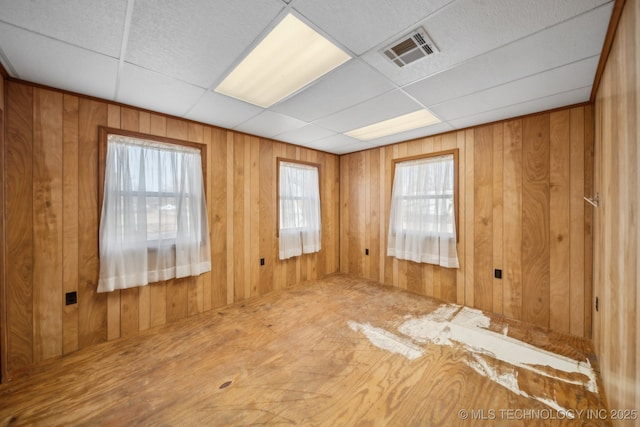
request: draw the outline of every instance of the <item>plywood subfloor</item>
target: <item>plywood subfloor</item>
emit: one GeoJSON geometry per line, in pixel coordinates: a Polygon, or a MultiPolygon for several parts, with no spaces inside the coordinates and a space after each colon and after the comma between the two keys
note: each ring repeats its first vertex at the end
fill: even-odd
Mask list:
{"type": "MultiPolygon", "coordinates": [[[[540,365],[534,371],[502,361],[499,356],[455,340],[455,330],[439,312],[467,310],[429,298],[344,275],[336,275],[313,282],[147,331],[140,336],[103,343],[22,371],[13,381],[0,387],[0,424],[21,425],[332,425],[441,425],[445,426],[500,425],[609,425],[603,418],[604,403],[600,393],[587,390],[588,378],[581,374],[560,372],[540,365]],[[399,331],[407,322],[428,319],[443,327],[439,337],[422,339],[399,331]],[[558,408],[573,411],[575,419],[568,419],[558,408]]],[[[475,318],[491,320],[480,328],[489,343],[504,336],[506,349],[519,345],[548,356],[554,353],[580,364],[594,364],[592,347],[587,341],[473,311],[475,318]]]]}

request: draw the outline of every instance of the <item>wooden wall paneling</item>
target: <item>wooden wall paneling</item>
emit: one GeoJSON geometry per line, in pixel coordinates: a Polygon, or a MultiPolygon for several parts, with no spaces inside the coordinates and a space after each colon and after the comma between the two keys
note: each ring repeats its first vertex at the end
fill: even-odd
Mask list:
{"type": "Polygon", "coordinates": [[[571,221],[570,200],[573,204],[571,196],[571,179],[575,177],[574,172],[570,167],[572,142],[571,127],[571,110],[562,110],[551,113],[550,118],[550,249],[550,283],[554,283],[550,290],[550,327],[558,331],[569,333],[570,317],[574,308],[570,303],[570,292],[572,280],[571,273],[571,252],[570,242],[574,241],[575,237],[571,231],[571,221]]]}
{"type": "Polygon", "coordinates": [[[33,362],[33,296],[32,292],[34,251],[32,235],[33,195],[32,173],[33,143],[33,88],[15,83],[8,83],[7,116],[7,138],[5,142],[5,177],[6,250],[5,254],[7,267],[11,266],[5,274],[6,285],[7,353],[7,372],[33,362]]]}
{"type": "MultiPolygon", "coordinates": [[[[584,283],[585,287],[584,310],[585,319],[584,320],[584,336],[588,338],[592,338],[593,276],[594,272],[593,263],[594,250],[593,243],[593,209],[589,206],[585,204],[584,217],[585,235],[584,258],[584,283]]],[[[594,170],[594,132],[595,128],[594,115],[594,108],[591,104],[584,107],[584,133],[585,137],[584,144],[585,148],[584,179],[584,195],[589,197],[594,194],[593,190],[594,170]]]]}
{"type": "MultiPolygon", "coordinates": [[[[150,318],[149,322],[151,327],[162,325],[167,322],[167,282],[164,281],[152,284],[149,288],[149,314],[150,318]]],[[[149,132],[151,135],[162,136],[167,136],[167,121],[165,116],[155,114],[151,114],[149,120],[149,132]]]]}
{"type": "Polygon", "coordinates": [[[466,265],[466,250],[467,240],[465,228],[466,220],[466,212],[465,208],[466,196],[466,181],[465,177],[466,165],[466,156],[465,133],[464,131],[455,132],[456,138],[456,147],[459,149],[457,178],[459,195],[457,208],[459,216],[456,233],[458,238],[457,253],[460,267],[456,271],[456,304],[465,304],[465,286],[466,282],[465,277],[467,268],[466,265]]]}
{"type": "Polygon", "coordinates": [[[350,175],[349,170],[350,155],[342,155],[339,160],[340,170],[340,186],[339,190],[340,194],[340,249],[340,271],[344,273],[350,273],[349,254],[349,240],[347,235],[347,231],[349,227],[348,207],[351,205],[348,201],[350,175]]]}
{"type": "Polygon", "coordinates": [[[504,207],[503,228],[503,243],[504,265],[503,278],[504,282],[503,289],[503,312],[506,316],[516,319],[522,319],[522,234],[522,120],[513,120],[504,123],[503,182],[504,207]]]}
{"type": "MultiPolygon", "coordinates": [[[[63,98],[63,147],[62,151],[63,175],[63,211],[62,216],[63,224],[62,271],[63,299],[66,292],[78,292],[78,242],[79,238],[78,231],[78,152],[79,148],[78,141],[78,119],[79,101],[77,97],[65,94],[63,98]]],[[[67,354],[78,349],[78,304],[63,305],[63,354],[67,354]]]]}
{"type": "Polygon", "coordinates": [[[318,253],[314,254],[314,261],[311,267],[312,279],[323,277],[326,273],[326,257],[329,246],[328,239],[330,235],[330,225],[325,211],[329,211],[321,204],[329,202],[326,193],[326,189],[329,184],[328,179],[328,155],[320,152],[313,152],[312,160],[320,165],[319,190],[321,203],[320,216],[322,230],[321,239],[321,249],[318,253]]]}
{"type": "Polygon", "coordinates": [[[227,184],[226,193],[227,197],[226,204],[227,208],[226,213],[226,258],[227,264],[226,271],[227,287],[226,291],[227,303],[230,304],[234,301],[235,297],[234,281],[235,279],[234,258],[235,252],[234,242],[235,232],[235,222],[234,218],[235,206],[235,195],[234,191],[235,185],[235,175],[234,170],[236,153],[234,144],[235,140],[235,135],[231,132],[226,132],[226,151],[227,155],[226,160],[226,177],[227,184]]]}
{"type": "Polygon", "coordinates": [[[236,252],[236,256],[240,259],[240,267],[243,271],[242,280],[235,283],[235,287],[243,287],[243,298],[249,298],[252,294],[252,278],[251,259],[253,254],[251,242],[252,220],[252,198],[251,179],[253,173],[251,163],[251,143],[252,137],[247,135],[243,139],[243,187],[242,192],[243,214],[240,218],[243,232],[242,237],[242,252],[236,252]]]}
{"type": "Polygon", "coordinates": [[[227,242],[227,227],[230,221],[227,214],[228,204],[228,196],[227,192],[229,177],[227,170],[227,160],[229,156],[227,152],[227,132],[221,129],[212,128],[211,144],[208,150],[208,155],[210,159],[208,171],[211,175],[208,184],[208,203],[209,207],[212,262],[212,283],[211,306],[214,308],[223,306],[227,304],[227,278],[229,273],[227,261],[228,257],[227,242]]]}
{"type": "MultiPolygon", "coordinates": [[[[166,307],[167,322],[170,322],[187,317],[189,312],[189,293],[197,279],[189,276],[185,278],[175,279],[167,281],[166,294],[166,307]]],[[[172,118],[167,118],[166,125],[167,137],[183,140],[188,140],[188,126],[187,122],[172,118]]]]}
{"type": "MultiPolygon", "coordinates": [[[[307,275],[306,274],[307,280],[313,280],[317,279],[318,269],[317,269],[320,253],[316,252],[311,254],[307,258],[307,269],[306,267],[307,275]]],[[[319,161],[317,152],[313,150],[308,149],[304,151],[306,151],[307,155],[307,160],[312,163],[320,164],[319,170],[323,170],[322,165],[319,161]]],[[[321,190],[321,181],[319,181],[319,193],[321,190]]]]}
{"type": "Polygon", "coordinates": [[[538,115],[523,118],[523,218],[522,222],[523,232],[522,255],[523,301],[527,301],[523,306],[523,320],[542,326],[549,326],[549,294],[550,290],[549,267],[550,258],[549,235],[549,115],[538,115]]]}
{"type": "Polygon", "coordinates": [[[278,186],[279,182],[278,177],[279,172],[277,166],[277,158],[286,156],[283,150],[284,144],[275,141],[273,145],[274,167],[274,176],[276,180],[274,183],[274,202],[276,205],[276,213],[274,213],[274,225],[276,236],[274,240],[273,257],[273,289],[276,290],[284,288],[284,265],[279,258],[279,211],[277,206],[279,203],[278,194],[278,186]]]}
{"type": "MultiPolygon", "coordinates": [[[[137,335],[140,330],[139,324],[140,314],[140,294],[142,288],[148,288],[148,286],[143,287],[137,287],[120,290],[120,333],[122,337],[128,337],[137,335]]],[[[121,125],[121,129],[130,131],[139,132],[139,112],[137,109],[122,107],[120,109],[121,125]]]]}
{"type": "Polygon", "coordinates": [[[371,243],[371,228],[372,224],[371,219],[371,211],[372,207],[371,194],[371,150],[367,150],[363,152],[363,178],[361,189],[363,199],[362,211],[360,215],[360,223],[363,227],[363,234],[362,245],[360,249],[362,257],[362,277],[371,278],[371,256],[366,254],[366,249],[370,249],[371,243]]]}
{"type": "MultiPolygon", "coordinates": [[[[249,261],[246,268],[250,271],[250,296],[262,295],[259,287],[261,270],[260,261],[261,254],[260,239],[261,226],[266,227],[260,215],[260,184],[262,180],[260,174],[260,146],[261,142],[258,138],[252,137],[250,141],[250,206],[249,210],[250,214],[250,238],[249,249],[250,247],[249,261]]],[[[269,228],[273,227],[273,223],[270,223],[269,228]]]]}
{"type": "Polygon", "coordinates": [[[466,238],[468,243],[465,246],[465,264],[466,268],[465,277],[465,305],[475,307],[474,282],[474,238],[475,234],[474,227],[475,210],[474,201],[474,153],[475,155],[474,136],[475,132],[472,128],[465,131],[466,170],[461,171],[461,179],[465,180],[466,193],[462,196],[465,197],[465,220],[464,225],[466,238]]]}
{"type": "Polygon", "coordinates": [[[244,266],[245,262],[244,258],[245,254],[245,232],[244,228],[245,208],[245,150],[246,144],[244,143],[245,135],[234,135],[234,159],[233,178],[234,182],[233,199],[233,212],[232,216],[234,225],[233,230],[233,253],[232,257],[234,265],[233,271],[234,279],[234,301],[238,301],[245,298],[245,271],[244,266]]]}
{"type": "MultiPolygon", "coordinates": [[[[503,123],[493,124],[493,161],[492,165],[493,171],[493,177],[492,181],[493,193],[492,231],[493,237],[492,247],[493,251],[492,258],[492,269],[503,269],[503,206],[504,202],[503,185],[504,166],[503,164],[504,146],[503,141],[504,127],[503,123]]],[[[499,314],[503,314],[504,296],[504,280],[492,276],[493,294],[493,312],[499,314]]]]}
{"type": "MultiPolygon", "coordinates": [[[[118,338],[121,336],[121,290],[115,290],[106,294],[107,302],[107,339],[110,340],[118,338]]],[[[110,103],[107,107],[107,126],[114,128],[121,128],[121,107],[110,103]]],[[[104,183],[99,183],[98,185],[104,185],[104,183]]],[[[101,207],[99,207],[99,211],[101,211],[101,207]]]]}
{"type": "MultiPolygon", "coordinates": [[[[207,221],[209,230],[210,246],[213,244],[211,233],[212,215],[212,189],[211,191],[212,171],[212,133],[213,129],[208,126],[204,128],[204,133],[203,142],[207,148],[206,161],[207,169],[204,177],[203,178],[205,185],[206,191],[205,195],[207,208],[207,221]]],[[[213,275],[211,271],[204,274],[203,303],[203,311],[208,311],[212,308],[213,292],[213,275]]],[[[212,253],[212,263],[213,261],[213,251],[212,253]]]]}
{"type": "Polygon", "coordinates": [[[99,220],[98,201],[98,127],[107,125],[107,103],[81,98],[79,102],[79,208],[78,212],[79,238],[79,273],[78,296],[79,324],[79,347],[83,348],[107,340],[107,317],[106,294],[97,294],[97,284],[99,272],[98,235],[99,220]]]}
{"type": "Polygon", "coordinates": [[[492,184],[493,178],[493,126],[483,126],[475,129],[474,136],[474,260],[474,307],[489,311],[493,311],[493,247],[493,188],[492,184]]]}
{"type": "Polygon", "coordinates": [[[33,138],[33,246],[34,254],[33,267],[34,345],[33,354],[35,362],[62,354],[62,313],[63,291],[62,281],[63,229],[63,149],[62,133],[63,99],[62,93],[38,88],[34,92],[33,115],[34,119],[33,138]]]}
{"type": "MultiPolygon", "coordinates": [[[[210,287],[210,273],[204,273],[189,280],[187,292],[187,308],[189,316],[204,312],[204,300],[205,286],[210,287]]],[[[193,122],[187,122],[187,137],[188,141],[203,144],[205,143],[204,138],[204,126],[193,122]]]]}
{"type": "Polygon", "coordinates": [[[259,240],[259,257],[264,258],[265,264],[259,267],[259,294],[265,294],[273,290],[274,286],[274,266],[278,261],[277,241],[276,236],[277,231],[276,206],[276,184],[277,180],[276,173],[276,158],[274,154],[274,143],[268,140],[261,140],[259,150],[259,173],[260,177],[259,188],[259,215],[260,219],[259,240]]]}
{"type": "Polygon", "coordinates": [[[384,151],[385,164],[384,162],[384,181],[385,189],[383,197],[383,200],[385,208],[384,235],[383,246],[380,250],[384,252],[384,283],[388,285],[393,285],[395,258],[387,256],[389,225],[390,211],[393,183],[393,178],[392,162],[394,150],[393,145],[379,148],[384,151]]]}
{"type": "Polygon", "coordinates": [[[379,255],[381,251],[380,218],[380,212],[384,205],[380,205],[380,192],[381,194],[380,181],[381,172],[380,167],[380,159],[381,149],[369,150],[369,172],[367,176],[367,180],[369,184],[368,196],[370,207],[367,211],[367,215],[369,218],[368,230],[370,231],[370,235],[367,241],[367,246],[369,253],[367,260],[369,264],[368,269],[368,277],[376,281],[380,281],[380,262],[379,255]]]}
{"type": "MultiPolygon", "coordinates": [[[[393,258],[394,266],[394,284],[398,287],[402,289],[407,289],[409,280],[408,272],[409,266],[410,261],[404,260],[398,260],[397,258],[393,258]]],[[[394,159],[408,157],[408,143],[401,143],[394,146],[394,159]]]]}
{"type": "MultiPolygon", "coordinates": [[[[585,259],[584,255],[585,239],[585,225],[584,178],[585,174],[584,163],[585,154],[584,115],[584,108],[575,108],[570,111],[570,176],[571,196],[569,205],[570,215],[570,292],[569,296],[570,322],[569,332],[578,336],[584,336],[585,286],[585,259]]],[[[555,281],[554,286],[559,285],[555,281]]]]}
{"type": "Polygon", "coordinates": [[[349,199],[349,229],[348,227],[349,250],[351,254],[351,261],[349,271],[353,274],[360,277],[364,277],[364,260],[366,200],[367,199],[365,177],[365,152],[357,152],[350,156],[350,164],[349,169],[351,174],[350,178],[349,199]]]}

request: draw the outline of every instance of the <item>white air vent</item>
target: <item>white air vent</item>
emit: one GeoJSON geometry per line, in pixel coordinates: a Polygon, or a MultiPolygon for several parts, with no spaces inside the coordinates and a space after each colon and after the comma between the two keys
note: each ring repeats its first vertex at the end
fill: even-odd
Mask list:
{"type": "Polygon", "coordinates": [[[423,27],[418,29],[403,37],[386,48],[381,52],[391,61],[399,67],[403,67],[433,54],[439,52],[433,41],[429,38],[423,27]]]}

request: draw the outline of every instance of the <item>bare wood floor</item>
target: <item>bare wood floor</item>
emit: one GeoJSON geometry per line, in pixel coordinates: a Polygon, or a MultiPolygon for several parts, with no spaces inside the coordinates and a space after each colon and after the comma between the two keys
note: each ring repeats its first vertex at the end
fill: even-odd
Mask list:
{"type": "Polygon", "coordinates": [[[29,368],[8,384],[0,386],[0,425],[331,425],[440,425],[444,426],[501,425],[610,425],[603,415],[604,400],[587,375],[544,365],[550,360],[573,361],[576,367],[595,364],[590,342],[469,310],[348,276],[336,275],[152,330],[140,336],[108,342],[29,368]],[[541,354],[540,363],[513,364],[507,360],[515,354],[526,362],[531,355],[541,354]],[[505,347],[490,347],[502,339],[505,347]]]}

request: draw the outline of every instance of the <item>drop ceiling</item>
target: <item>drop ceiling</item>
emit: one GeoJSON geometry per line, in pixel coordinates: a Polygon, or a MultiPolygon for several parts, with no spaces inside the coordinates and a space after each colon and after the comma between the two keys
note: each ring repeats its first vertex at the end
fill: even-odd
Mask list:
{"type": "Polygon", "coordinates": [[[612,0],[165,0],[0,0],[0,61],[11,77],[329,152],[342,154],[581,102],[588,101],[613,7],[612,0]],[[290,12],[351,55],[352,59],[297,92],[266,109],[215,93],[214,89],[254,46],[290,12]],[[347,131],[425,108],[435,114],[442,123],[364,142],[342,134],[347,131]],[[423,27],[440,52],[401,68],[394,65],[381,51],[406,34],[423,27]]]}

